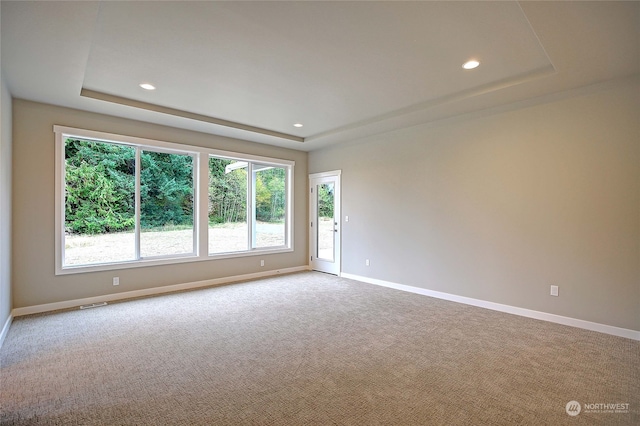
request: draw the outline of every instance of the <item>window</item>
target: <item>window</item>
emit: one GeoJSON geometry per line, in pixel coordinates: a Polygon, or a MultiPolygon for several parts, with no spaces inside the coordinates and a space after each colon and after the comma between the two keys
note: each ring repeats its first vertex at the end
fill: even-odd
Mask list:
{"type": "Polygon", "coordinates": [[[145,147],[71,137],[65,137],[64,142],[64,179],[65,183],[64,242],[63,266],[71,266],[130,261],[156,257],[195,254],[193,194],[194,190],[194,153],[184,152],[154,151],[145,147]]]}
{"type": "Polygon", "coordinates": [[[64,245],[64,266],[73,266],[86,264],[130,261],[135,259],[135,165],[136,151],[134,147],[71,138],[67,138],[64,143],[65,166],[64,171],[65,186],[64,245]]]}
{"type": "Polygon", "coordinates": [[[248,250],[247,200],[248,192],[247,163],[223,158],[209,158],[209,222],[208,245],[210,254],[229,253],[248,250]]]}
{"type": "Polygon", "coordinates": [[[214,156],[210,156],[209,161],[209,254],[230,253],[254,249],[286,247],[287,241],[287,184],[289,180],[286,167],[270,164],[247,161],[240,161],[214,156]]]}
{"type": "Polygon", "coordinates": [[[140,156],[141,169],[140,176],[140,257],[144,258],[148,257],[174,255],[194,254],[196,250],[194,234],[194,209],[193,196],[195,192],[193,174],[195,169],[192,155],[149,151],[142,150],[140,156]]]}
{"type": "Polygon", "coordinates": [[[58,274],[191,261],[292,250],[291,226],[293,162],[238,154],[179,144],[156,141],[55,126],[56,142],[56,270],[58,274]]]}

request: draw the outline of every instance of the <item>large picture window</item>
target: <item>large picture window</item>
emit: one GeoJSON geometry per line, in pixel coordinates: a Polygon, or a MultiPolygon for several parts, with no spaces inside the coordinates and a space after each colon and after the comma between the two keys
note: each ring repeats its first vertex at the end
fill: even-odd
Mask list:
{"type": "Polygon", "coordinates": [[[179,144],[156,141],[55,126],[56,140],[56,213],[56,273],[66,273],[211,259],[219,257],[242,256],[267,251],[291,251],[291,219],[293,162],[238,154],[179,144]]]}
{"type": "Polygon", "coordinates": [[[287,239],[287,185],[288,179],[286,167],[249,161],[240,161],[212,156],[209,159],[209,254],[230,253],[252,249],[285,247],[287,239]]]}

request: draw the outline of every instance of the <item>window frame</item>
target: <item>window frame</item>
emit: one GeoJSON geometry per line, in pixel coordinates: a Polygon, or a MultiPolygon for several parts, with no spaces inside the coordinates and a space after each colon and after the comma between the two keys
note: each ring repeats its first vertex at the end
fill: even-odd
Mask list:
{"type": "Polygon", "coordinates": [[[198,214],[196,198],[197,188],[197,180],[199,164],[198,163],[198,154],[191,151],[185,151],[171,150],[166,148],[154,147],[147,145],[138,145],[136,152],[136,163],[135,168],[136,172],[135,179],[135,212],[136,221],[135,225],[136,241],[135,253],[136,257],[134,261],[164,259],[171,257],[177,258],[182,257],[192,257],[198,253],[197,236],[197,230],[198,214]],[[184,253],[141,257],[142,235],[141,237],[142,230],[140,222],[142,217],[141,211],[142,207],[142,201],[140,192],[142,175],[142,152],[148,152],[183,155],[189,155],[192,159],[192,177],[194,193],[193,200],[193,216],[192,249],[191,253],[184,253]]]}
{"type": "MultiPolygon", "coordinates": [[[[55,274],[60,275],[102,271],[223,259],[289,252],[293,251],[294,170],[295,161],[220,150],[186,144],[149,139],[104,132],[54,125],[55,143],[55,274]],[[115,262],[80,265],[64,265],[65,198],[66,194],[65,145],[66,139],[72,137],[108,143],[137,147],[136,156],[145,149],[149,151],[191,155],[193,159],[194,203],[194,251],[190,254],[176,254],[115,262]],[[210,156],[248,162],[250,171],[253,163],[265,164],[284,168],[286,176],[285,181],[285,245],[281,246],[254,248],[249,243],[248,250],[242,251],[209,254],[208,234],[209,230],[208,215],[209,168],[208,163],[210,156]]],[[[139,193],[136,196],[136,234],[139,234],[140,197],[139,193]]],[[[136,193],[139,192],[140,168],[140,161],[137,157],[136,166],[136,193]]],[[[249,204],[253,207],[253,196],[247,195],[247,208],[250,213],[249,204]]],[[[247,238],[251,239],[251,224],[249,224],[247,238]]],[[[135,248],[136,255],[139,255],[139,247],[135,248]]],[[[139,235],[136,240],[139,246],[139,235]]]]}
{"type": "Polygon", "coordinates": [[[209,154],[208,161],[213,158],[246,162],[247,174],[247,192],[246,196],[247,206],[246,214],[248,238],[247,243],[248,250],[214,253],[208,253],[212,257],[233,257],[240,253],[244,253],[248,251],[264,251],[283,250],[292,245],[292,223],[293,217],[291,208],[293,203],[289,203],[289,198],[293,196],[292,186],[293,178],[293,165],[289,167],[283,164],[281,159],[279,162],[268,161],[263,157],[257,157],[252,160],[248,160],[249,156],[239,157],[224,155],[209,154]],[[285,172],[285,192],[286,196],[284,230],[284,245],[264,247],[254,247],[256,238],[256,203],[255,178],[254,174],[261,170],[254,170],[255,165],[260,166],[270,166],[276,168],[283,168],[285,172]]]}

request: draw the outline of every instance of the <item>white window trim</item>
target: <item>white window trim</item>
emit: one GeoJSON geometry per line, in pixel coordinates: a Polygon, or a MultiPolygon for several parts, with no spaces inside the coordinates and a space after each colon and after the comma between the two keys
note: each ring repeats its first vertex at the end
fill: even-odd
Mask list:
{"type": "MultiPolygon", "coordinates": [[[[75,128],[58,125],[54,125],[55,141],[55,275],[61,275],[132,268],[243,257],[294,251],[293,231],[294,187],[294,173],[295,161],[239,153],[183,144],[75,128]],[[194,200],[194,254],[171,255],[166,257],[145,259],[99,264],[68,266],[63,266],[64,252],[64,223],[65,205],[64,201],[65,187],[65,158],[64,141],[69,137],[74,137],[112,143],[151,148],[155,151],[194,155],[194,194],[198,195],[194,200]],[[248,161],[257,163],[285,167],[287,178],[285,185],[287,201],[285,223],[285,246],[262,248],[253,248],[243,251],[215,254],[208,254],[208,193],[209,171],[208,162],[210,156],[227,158],[239,161],[248,161]]],[[[137,169],[136,180],[141,175],[137,169]]],[[[140,207],[137,201],[136,210],[140,207]]],[[[139,160],[135,165],[139,168],[139,160]]]]}

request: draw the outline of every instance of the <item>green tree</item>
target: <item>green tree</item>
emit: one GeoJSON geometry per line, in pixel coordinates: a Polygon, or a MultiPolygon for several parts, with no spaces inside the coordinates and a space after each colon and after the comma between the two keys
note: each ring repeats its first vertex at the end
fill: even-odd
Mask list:
{"type": "Polygon", "coordinates": [[[320,217],[325,217],[334,218],[334,190],[333,185],[321,184],[318,188],[318,213],[320,217]]]}
{"type": "Polygon", "coordinates": [[[285,168],[273,167],[256,172],[256,219],[260,221],[269,222],[279,222],[284,220],[285,214],[285,168]]]}
{"type": "MultiPolygon", "coordinates": [[[[65,144],[65,180],[66,184],[65,211],[65,225],[67,232],[92,234],[132,230],[135,226],[135,165],[136,149],[125,145],[69,138],[65,144]]],[[[141,226],[146,229],[171,225],[193,225],[193,159],[190,155],[161,153],[149,151],[141,151],[141,226]]]]}
{"type": "Polygon", "coordinates": [[[178,154],[173,154],[143,151],[141,155],[141,228],[147,229],[172,225],[193,225],[193,159],[190,155],[178,154]]]}
{"type": "Polygon", "coordinates": [[[238,168],[227,173],[225,170],[227,166],[235,163],[237,161],[219,158],[210,158],[209,163],[209,219],[210,223],[246,222],[247,177],[247,173],[246,168],[238,168]]]}
{"type": "Polygon", "coordinates": [[[67,232],[92,234],[131,230],[135,225],[134,213],[135,157],[135,149],[126,146],[75,139],[67,139],[65,146],[66,191],[65,206],[65,227],[67,232]]]}

